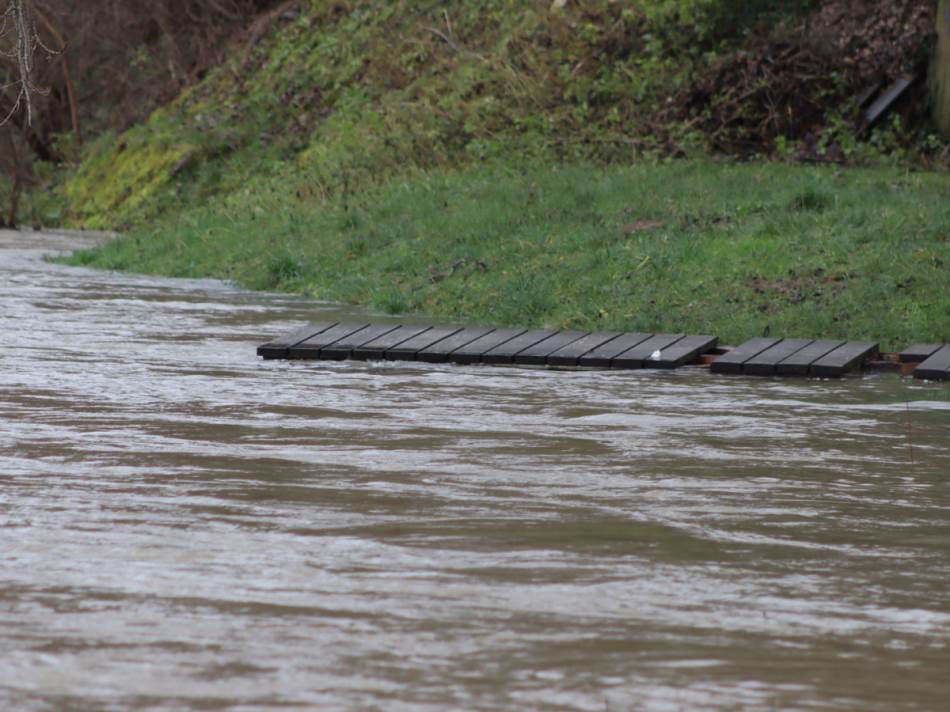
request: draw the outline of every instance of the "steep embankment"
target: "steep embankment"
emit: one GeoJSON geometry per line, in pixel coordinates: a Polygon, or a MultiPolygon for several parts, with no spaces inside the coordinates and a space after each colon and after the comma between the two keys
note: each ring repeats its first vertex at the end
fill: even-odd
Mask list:
{"type": "MultiPolygon", "coordinates": [[[[74,225],[122,227],[271,180],[308,201],[340,197],[394,176],[487,161],[591,161],[599,164],[718,151],[835,161],[878,156],[914,139],[907,126],[920,124],[920,101],[903,104],[901,113],[871,136],[853,133],[854,97],[867,88],[924,65],[933,9],[914,0],[877,0],[857,8],[844,0],[827,3],[809,19],[814,0],[730,2],[720,0],[578,1],[413,2],[298,0],[265,15],[236,42],[228,60],[145,123],[121,135],[103,136],[65,183],[66,221],[74,225]]],[[[925,141],[917,146],[935,157],[940,146],[925,141]]]]}
{"type": "Polygon", "coordinates": [[[104,136],[66,186],[70,222],[91,225],[129,224],[273,179],[303,199],[318,201],[347,194],[392,176],[498,158],[509,160],[568,159],[623,160],[648,152],[667,154],[671,148],[666,132],[653,132],[658,106],[720,40],[694,43],[691,28],[715,23],[708,2],[589,3],[511,2],[324,2],[294,2],[262,18],[236,45],[230,59],[177,100],[122,136],[104,136]]]}
{"type": "MultiPolygon", "coordinates": [[[[808,27],[793,15],[764,13],[770,2],[736,4],[707,0],[632,3],[388,2],[291,2],[250,29],[228,61],[144,124],[118,136],[105,136],[65,186],[71,222],[95,226],[132,226],[131,238],[75,258],[78,263],[175,275],[224,277],[257,288],[292,290],[395,312],[413,310],[455,320],[532,325],[712,331],[732,341],[761,333],[881,339],[886,345],[950,337],[948,183],[942,176],[909,174],[895,168],[858,171],[773,164],[724,166],[696,158],[663,164],[675,155],[701,155],[720,138],[735,139],[755,127],[760,152],[797,154],[802,146],[811,161],[880,156],[907,135],[880,128],[868,142],[846,141],[840,104],[819,112],[815,100],[801,122],[768,134],[753,110],[784,111],[781,97],[763,94],[721,132],[705,125],[738,105],[729,86],[701,108],[690,103],[710,80],[735,74],[759,92],[755,71],[758,42],[745,29],[769,19],[804,51],[808,27]]],[[[795,90],[835,98],[848,87],[821,76],[795,90]]]]}

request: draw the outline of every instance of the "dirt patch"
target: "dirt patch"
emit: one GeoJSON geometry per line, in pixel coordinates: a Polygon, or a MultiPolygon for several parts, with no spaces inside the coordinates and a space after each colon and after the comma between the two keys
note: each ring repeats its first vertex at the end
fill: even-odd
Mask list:
{"type": "Polygon", "coordinates": [[[628,223],[623,226],[623,234],[627,237],[643,232],[655,230],[665,226],[665,221],[641,218],[628,223]]]}
{"type": "Polygon", "coordinates": [[[839,274],[826,275],[823,270],[819,269],[810,275],[792,275],[788,277],[779,279],[766,279],[758,277],[752,280],[751,285],[756,294],[765,296],[785,304],[798,304],[811,299],[817,299],[843,292],[847,287],[847,276],[839,274]]]}

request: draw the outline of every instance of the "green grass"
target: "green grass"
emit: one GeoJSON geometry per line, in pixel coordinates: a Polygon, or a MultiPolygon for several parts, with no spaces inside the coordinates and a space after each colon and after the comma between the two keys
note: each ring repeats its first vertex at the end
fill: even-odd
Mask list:
{"type": "Polygon", "coordinates": [[[329,201],[317,200],[272,181],[209,201],[97,250],[72,256],[71,263],[173,276],[219,277],[256,289],[298,292],[322,299],[361,304],[388,313],[411,312],[458,323],[713,333],[732,343],[770,331],[773,335],[873,339],[892,349],[917,341],[950,341],[950,178],[890,169],[841,170],[766,163],[744,165],[683,161],[621,168],[497,164],[455,171],[434,170],[329,201]]]}

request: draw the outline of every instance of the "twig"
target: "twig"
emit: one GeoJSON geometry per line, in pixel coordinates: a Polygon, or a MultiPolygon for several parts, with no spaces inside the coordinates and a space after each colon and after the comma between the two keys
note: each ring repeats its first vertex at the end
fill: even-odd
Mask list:
{"type": "Polygon", "coordinates": [[[435,28],[427,27],[426,30],[440,38],[454,50],[459,53],[464,53],[461,49],[450,36],[435,28]]]}
{"type": "Polygon", "coordinates": [[[443,40],[447,44],[457,53],[472,56],[484,62],[488,61],[485,57],[469,50],[465,50],[459,46],[454,37],[454,32],[448,11],[443,9],[443,14],[446,26],[446,33],[434,27],[425,27],[427,31],[443,40]]]}
{"type": "Polygon", "coordinates": [[[14,37],[14,50],[1,53],[15,60],[19,77],[14,83],[19,89],[11,112],[0,121],[0,125],[6,124],[21,107],[25,105],[28,126],[32,126],[32,94],[49,95],[49,89],[42,88],[33,83],[34,55],[37,48],[41,49],[51,56],[60,54],[45,45],[37,32],[34,22],[29,0],[8,0],[7,6],[2,15],[4,21],[0,27],[0,38],[12,33],[14,37]]]}

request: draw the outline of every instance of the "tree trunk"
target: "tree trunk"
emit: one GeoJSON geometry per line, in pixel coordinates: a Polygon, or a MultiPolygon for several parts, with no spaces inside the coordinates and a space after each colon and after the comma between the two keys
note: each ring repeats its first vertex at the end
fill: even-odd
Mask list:
{"type": "Polygon", "coordinates": [[[55,27],[38,7],[34,7],[35,16],[55,40],[59,47],[58,51],[61,57],[63,76],[69,104],[72,126],[78,145],[82,146],[82,135],[79,122],[78,105],[71,76],[66,52],[68,47],[65,37],[55,27]]]}
{"type": "Polygon", "coordinates": [[[937,15],[937,44],[933,60],[932,73],[932,89],[934,120],[939,132],[945,137],[950,139],[950,0],[939,0],[937,15]]]}
{"type": "Polygon", "coordinates": [[[21,174],[16,144],[13,138],[13,129],[9,125],[4,132],[7,138],[8,149],[11,157],[11,184],[8,211],[8,216],[6,221],[2,220],[2,216],[0,216],[0,223],[5,223],[6,227],[14,228],[16,225],[21,185],[21,174]]]}

